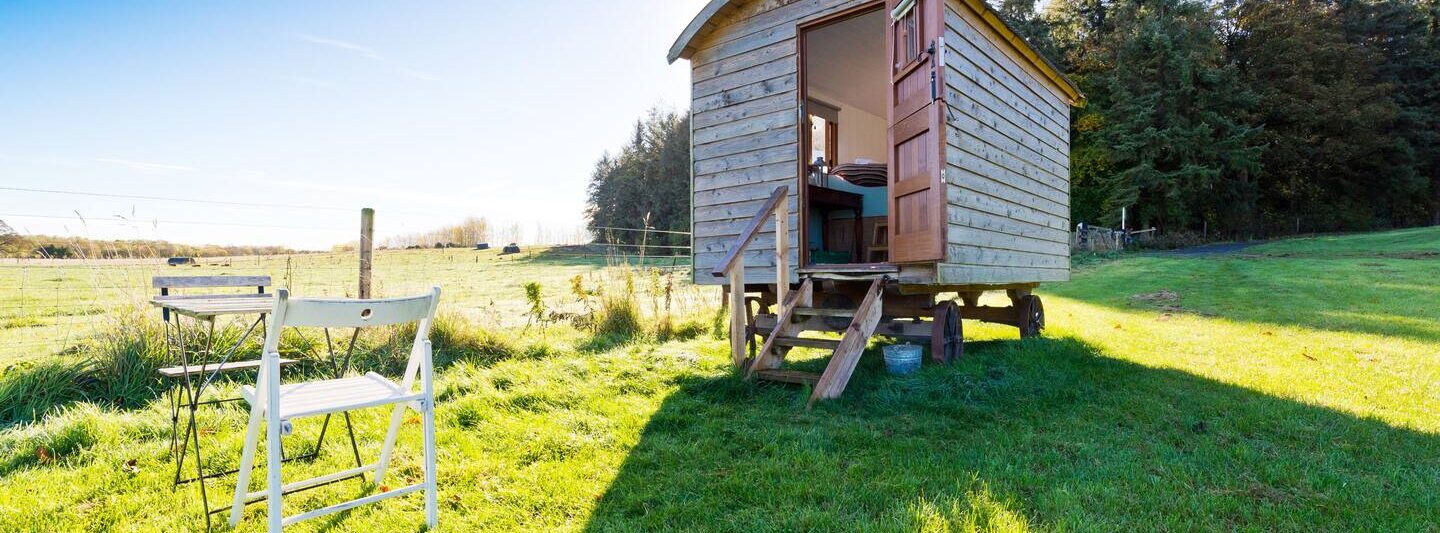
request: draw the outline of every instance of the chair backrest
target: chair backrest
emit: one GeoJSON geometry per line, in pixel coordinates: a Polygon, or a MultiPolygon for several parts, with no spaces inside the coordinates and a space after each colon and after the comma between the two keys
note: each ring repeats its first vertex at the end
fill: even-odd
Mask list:
{"type": "Polygon", "coordinates": [[[437,285],[427,294],[409,297],[386,299],[291,299],[287,289],[279,289],[271,314],[271,325],[268,329],[264,353],[276,353],[281,333],[284,327],[362,328],[386,326],[414,322],[418,323],[415,341],[417,345],[428,337],[428,333],[438,306],[440,289],[437,285]]]}
{"type": "Polygon", "coordinates": [[[266,275],[258,276],[156,276],[152,278],[152,287],[160,289],[163,295],[167,295],[170,289],[214,288],[257,287],[260,293],[264,293],[265,288],[272,285],[271,277],[266,275]]]}
{"type": "MultiPolygon", "coordinates": [[[[172,289],[217,288],[257,287],[257,294],[264,295],[267,287],[272,285],[271,277],[267,275],[258,276],[158,276],[152,277],[152,287],[160,290],[160,299],[180,299],[193,298],[197,296],[176,296],[171,294],[172,289]]],[[[165,307],[162,311],[163,319],[168,322],[170,318],[170,309],[165,307]]],[[[205,295],[201,296],[237,296],[233,295],[205,295]]]]}

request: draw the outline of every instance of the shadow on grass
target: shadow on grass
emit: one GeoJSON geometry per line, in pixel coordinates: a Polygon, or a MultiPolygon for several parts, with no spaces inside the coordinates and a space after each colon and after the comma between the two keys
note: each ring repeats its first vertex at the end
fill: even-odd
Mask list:
{"type": "Polygon", "coordinates": [[[842,400],[803,410],[807,391],[789,386],[744,383],[735,377],[685,378],[654,414],[597,507],[587,529],[598,531],[675,529],[776,530],[909,530],[940,525],[965,528],[1026,527],[1096,530],[1157,529],[1387,530],[1421,528],[1440,520],[1440,437],[1169,370],[1150,368],[1110,358],[1091,345],[1069,338],[969,343],[965,360],[951,367],[928,365],[915,376],[890,377],[876,353],[865,356],[842,400]]]}
{"type": "Polygon", "coordinates": [[[1199,314],[1245,322],[1304,327],[1319,330],[1392,336],[1427,342],[1440,342],[1440,322],[1416,318],[1440,316],[1440,287],[1433,282],[1440,260],[1327,258],[1290,258],[1247,256],[1226,256],[1201,258],[1156,255],[1126,258],[1078,271],[1070,283],[1047,286],[1045,292],[1080,301],[1129,311],[1142,310],[1199,314]],[[1159,297],[1162,290],[1172,292],[1174,297],[1159,297]]]}

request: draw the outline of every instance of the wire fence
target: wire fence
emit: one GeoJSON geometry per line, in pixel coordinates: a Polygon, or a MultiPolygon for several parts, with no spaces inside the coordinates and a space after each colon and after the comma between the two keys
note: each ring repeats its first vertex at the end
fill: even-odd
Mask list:
{"type": "MultiPolygon", "coordinates": [[[[541,283],[547,305],[557,310],[587,305],[575,294],[619,286],[633,287],[643,304],[659,311],[662,300],[667,309],[697,309],[718,303],[718,297],[689,283],[690,252],[689,233],[649,228],[606,227],[595,230],[589,242],[581,244],[521,245],[519,252],[508,252],[502,245],[483,251],[473,245],[416,250],[376,248],[372,262],[372,298],[423,293],[434,285],[442,286],[445,312],[460,314],[484,327],[513,327],[527,324],[524,284],[541,283]]],[[[348,249],[343,251],[257,255],[192,257],[193,263],[170,265],[167,257],[120,257],[113,251],[78,250],[73,257],[0,258],[0,370],[14,363],[66,352],[127,320],[160,320],[160,313],[148,303],[158,292],[150,286],[154,276],[270,275],[274,288],[286,288],[297,296],[356,297],[359,292],[360,254],[348,249]]],[[[290,224],[253,224],[220,220],[192,220],[164,221],[160,224],[227,224],[267,231],[282,231],[305,226],[290,224]]],[[[155,226],[154,221],[119,220],[86,218],[78,214],[70,219],[82,229],[67,236],[88,239],[84,229],[97,222],[155,226]]],[[[322,227],[341,238],[357,239],[358,232],[334,226],[322,227]]],[[[307,209],[319,207],[259,204],[244,207],[262,209],[307,209]]],[[[86,194],[72,191],[25,189],[55,195],[86,194]]],[[[140,194],[117,197],[152,199],[140,194]]]]}

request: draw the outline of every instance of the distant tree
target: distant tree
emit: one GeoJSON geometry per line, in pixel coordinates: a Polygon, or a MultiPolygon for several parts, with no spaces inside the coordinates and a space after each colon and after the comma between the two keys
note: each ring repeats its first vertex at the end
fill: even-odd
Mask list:
{"type": "Polygon", "coordinates": [[[34,252],[34,255],[43,258],[64,259],[73,257],[75,255],[71,248],[62,245],[51,243],[45,243],[37,247],[34,252]]]}
{"type": "MultiPolygon", "coordinates": [[[[689,172],[690,158],[690,130],[688,114],[653,110],[644,119],[636,122],[631,140],[615,155],[605,154],[597,163],[591,178],[587,210],[588,227],[595,236],[612,242],[639,243],[643,237],[639,232],[615,232],[601,228],[644,228],[647,220],[653,229],[675,231],[688,231],[690,223],[689,172]]],[[[648,244],[682,244],[685,240],[680,235],[654,234],[648,237],[648,244]]]]}
{"type": "Polygon", "coordinates": [[[1436,42],[1437,4],[1436,0],[1337,0],[1337,13],[1345,30],[1347,42],[1375,51],[1381,60],[1372,65],[1375,82],[1389,89],[1388,93],[1396,108],[1395,118],[1386,129],[1391,141],[1379,163],[1386,167],[1376,170],[1390,175],[1389,189],[1377,215],[1390,225],[1405,226],[1427,222],[1440,224],[1440,42],[1436,42]]]}
{"type": "Polygon", "coordinates": [[[1391,208],[1394,202],[1411,205],[1425,194],[1416,184],[1413,153],[1397,130],[1402,109],[1394,99],[1395,86],[1381,79],[1385,52],[1347,35],[1346,24],[1335,3],[1321,0],[1242,0],[1234,10],[1240,36],[1234,48],[1243,84],[1261,98],[1251,121],[1264,125],[1263,140],[1267,146],[1260,175],[1262,212],[1272,225],[1291,225],[1313,230],[1364,229],[1396,223],[1399,212],[1391,208]]]}
{"type": "Polygon", "coordinates": [[[9,256],[13,256],[21,252],[26,247],[24,238],[10,226],[2,220],[0,220],[0,255],[9,256]]]}
{"type": "Polygon", "coordinates": [[[490,237],[491,232],[489,223],[485,218],[470,216],[455,224],[443,226],[432,230],[390,237],[383,241],[383,245],[395,248],[409,248],[417,245],[428,246],[432,244],[449,243],[468,246],[487,241],[490,237]]]}
{"type": "Polygon", "coordinates": [[[1107,2],[1087,0],[1058,0],[1046,17],[1059,29],[1052,31],[1092,104],[1076,112],[1072,129],[1076,138],[1072,144],[1073,187],[1077,190],[1077,220],[1118,224],[1122,208],[1128,210],[1133,225],[1180,229],[1242,223],[1252,210],[1257,194],[1251,175],[1258,169],[1257,129],[1242,120],[1255,99],[1240,87],[1219,38],[1219,21],[1207,3],[1193,0],[1138,0],[1107,2]]]}

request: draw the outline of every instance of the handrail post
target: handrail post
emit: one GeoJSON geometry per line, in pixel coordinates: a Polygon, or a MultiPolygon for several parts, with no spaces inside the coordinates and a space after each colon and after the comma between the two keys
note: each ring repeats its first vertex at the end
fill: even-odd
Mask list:
{"type": "Polygon", "coordinates": [[[736,368],[742,368],[746,356],[747,328],[746,318],[745,283],[744,267],[743,262],[731,267],[729,274],[731,315],[730,326],[730,338],[732,361],[736,368]]]}
{"type": "Polygon", "coordinates": [[[777,304],[784,304],[789,290],[788,259],[788,241],[789,227],[788,222],[789,214],[788,197],[781,200],[776,208],[775,243],[777,281],[776,290],[777,304]]]}

